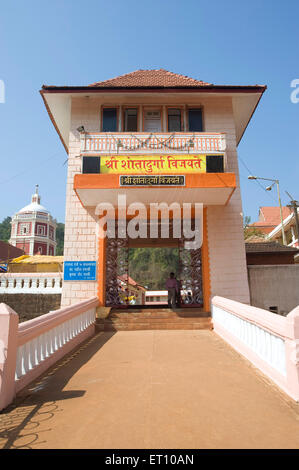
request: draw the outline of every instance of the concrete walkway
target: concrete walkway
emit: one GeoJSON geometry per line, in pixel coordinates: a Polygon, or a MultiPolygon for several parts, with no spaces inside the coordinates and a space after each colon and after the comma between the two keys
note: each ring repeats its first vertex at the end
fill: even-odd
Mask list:
{"type": "Polygon", "coordinates": [[[55,367],[28,390],[18,397],[17,406],[0,415],[0,448],[116,448],[173,448],[299,448],[299,406],[289,398],[233,350],[213,331],[196,331],[140,331],[109,333],[100,333],[55,367]]]}

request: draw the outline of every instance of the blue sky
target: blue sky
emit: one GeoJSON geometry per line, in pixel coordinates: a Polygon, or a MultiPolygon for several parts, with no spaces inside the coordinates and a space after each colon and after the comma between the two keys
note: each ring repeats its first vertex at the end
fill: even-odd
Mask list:
{"type": "Polygon", "coordinates": [[[299,105],[291,102],[291,81],[299,77],[299,26],[299,0],[274,1],[270,0],[215,0],[211,2],[199,0],[153,0],[149,1],[127,0],[53,0],[47,3],[34,0],[13,0],[2,4],[0,22],[0,78],[5,84],[5,103],[0,104],[1,146],[0,186],[1,190],[0,221],[29,203],[35,184],[39,184],[43,203],[58,221],[63,222],[65,213],[66,153],[50,121],[39,93],[41,85],[85,85],[140,69],[162,68],[216,84],[252,85],[265,83],[268,87],[238,148],[240,166],[243,213],[256,220],[259,206],[277,205],[277,194],[275,189],[270,192],[264,191],[256,182],[247,180],[248,170],[259,176],[279,179],[283,204],[288,203],[285,189],[299,200],[298,176],[299,172],[299,105]]]}

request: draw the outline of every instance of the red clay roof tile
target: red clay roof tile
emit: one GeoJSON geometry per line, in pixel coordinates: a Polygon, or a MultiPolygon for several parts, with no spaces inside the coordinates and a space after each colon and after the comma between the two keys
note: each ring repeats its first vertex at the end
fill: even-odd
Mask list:
{"type": "Polygon", "coordinates": [[[198,87],[212,84],[191,78],[190,77],[178,74],[162,69],[154,70],[139,70],[110,79],[88,85],[94,87],[125,87],[123,88],[132,87],[189,87],[187,86],[198,87]]]}
{"type": "Polygon", "coordinates": [[[282,245],[277,242],[255,242],[251,243],[246,241],[245,246],[247,254],[249,252],[286,252],[286,251],[290,252],[294,252],[294,253],[299,251],[297,248],[288,246],[282,245]]]}
{"type": "MultiPolygon", "coordinates": [[[[280,213],[280,209],[278,205],[273,207],[269,206],[262,206],[264,207],[260,207],[259,220],[259,222],[266,222],[266,224],[273,225],[277,225],[281,223],[280,213]]],[[[283,219],[285,219],[291,212],[289,208],[285,206],[282,209],[283,219]]]]}

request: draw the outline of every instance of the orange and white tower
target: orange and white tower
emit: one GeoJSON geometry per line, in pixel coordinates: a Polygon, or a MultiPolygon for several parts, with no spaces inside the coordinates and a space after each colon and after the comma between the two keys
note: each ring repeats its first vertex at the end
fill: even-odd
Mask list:
{"type": "Polygon", "coordinates": [[[40,196],[38,193],[38,185],[36,185],[35,192],[32,196],[30,204],[24,207],[12,217],[11,226],[12,224],[10,243],[15,246],[24,250],[26,255],[33,255],[37,254],[46,255],[55,255],[56,251],[56,221],[45,207],[40,204],[40,196]]]}

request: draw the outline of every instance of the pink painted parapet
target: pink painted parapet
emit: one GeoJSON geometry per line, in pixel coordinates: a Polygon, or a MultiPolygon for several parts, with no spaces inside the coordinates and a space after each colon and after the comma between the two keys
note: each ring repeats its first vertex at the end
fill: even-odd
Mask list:
{"type": "Polygon", "coordinates": [[[297,307],[285,317],[273,313],[265,310],[217,296],[212,299],[212,312],[214,331],[218,334],[235,349],[250,361],[282,389],[294,400],[299,401],[299,307],[297,307]]]}
{"type": "Polygon", "coordinates": [[[14,311],[4,304],[0,304],[0,340],[2,359],[0,356],[0,410],[6,407],[13,401],[15,394],[43,373],[52,365],[86,339],[94,334],[95,326],[96,308],[98,304],[98,297],[89,299],[44,315],[22,323],[18,327],[18,316],[14,311]]]}
{"type": "Polygon", "coordinates": [[[299,402],[299,306],[298,306],[288,314],[286,318],[286,339],[285,341],[287,361],[287,367],[288,387],[292,396],[299,402]]]}

